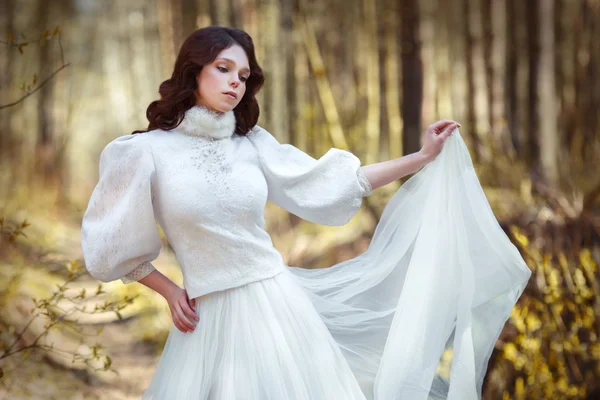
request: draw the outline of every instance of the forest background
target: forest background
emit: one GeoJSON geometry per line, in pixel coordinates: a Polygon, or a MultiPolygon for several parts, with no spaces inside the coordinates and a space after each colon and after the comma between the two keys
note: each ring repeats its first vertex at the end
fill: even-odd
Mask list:
{"type": "MultiPolygon", "coordinates": [[[[367,165],[417,151],[424,128],[438,119],[459,120],[477,172],[496,217],[531,268],[533,275],[494,348],[484,386],[484,399],[600,399],[600,279],[598,273],[600,247],[600,0],[0,0],[0,307],[0,399],[138,399],[148,384],[172,323],[165,300],[142,285],[116,282],[99,285],[84,270],[79,240],[81,218],[97,179],[99,151],[112,139],[146,127],[145,109],[158,95],[158,85],[169,77],[181,41],[195,29],[213,24],[243,28],[254,38],[258,58],[267,78],[259,97],[262,112],[259,122],[277,136],[319,158],[331,147],[349,149],[367,165]]],[[[266,213],[268,231],[288,264],[319,269],[364,252],[383,208],[402,182],[376,190],[350,224],[336,228],[311,225],[269,203],[266,213]]],[[[181,273],[165,239],[157,267],[181,286],[181,273]]]]}

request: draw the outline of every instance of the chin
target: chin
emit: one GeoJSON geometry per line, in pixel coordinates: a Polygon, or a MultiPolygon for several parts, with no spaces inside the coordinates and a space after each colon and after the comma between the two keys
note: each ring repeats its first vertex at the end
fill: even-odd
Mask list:
{"type": "Polygon", "coordinates": [[[237,106],[237,104],[233,105],[229,104],[225,104],[216,108],[218,111],[223,113],[231,111],[237,106]]]}

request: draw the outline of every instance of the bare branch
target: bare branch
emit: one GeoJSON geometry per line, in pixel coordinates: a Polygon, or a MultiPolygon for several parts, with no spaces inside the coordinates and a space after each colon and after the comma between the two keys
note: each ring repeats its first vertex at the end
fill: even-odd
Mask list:
{"type": "Polygon", "coordinates": [[[0,105],[0,110],[2,109],[11,107],[16,105],[20,103],[43,87],[46,84],[56,75],[61,71],[71,65],[72,64],[68,63],[63,65],[51,74],[43,81],[33,90],[29,92],[25,95],[19,99],[11,103],[0,105]]]}

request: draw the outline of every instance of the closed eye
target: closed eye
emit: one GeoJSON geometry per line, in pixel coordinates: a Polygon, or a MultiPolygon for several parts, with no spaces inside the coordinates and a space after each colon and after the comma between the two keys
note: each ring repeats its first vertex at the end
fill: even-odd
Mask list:
{"type": "MultiPolygon", "coordinates": [[[[217,69],[221,72],[225,73],[228,72],[227,68],[219,66],[217,66],[217,69]]],[[[248,79],[248,77],[242,76],[241,75],[240,79],[242,82],[246,82],[248,79]]]]}

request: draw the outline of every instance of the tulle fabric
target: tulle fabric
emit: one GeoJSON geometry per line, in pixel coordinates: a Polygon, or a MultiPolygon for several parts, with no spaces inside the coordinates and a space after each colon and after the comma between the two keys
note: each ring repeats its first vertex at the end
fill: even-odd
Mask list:
{"type": "Polygon", "coordinates": [[[475,173],[468,150],[459,132],[455,130],[436,159],[404,183],[385,208],[367,250],[359,256],[328,268],[314,270],[291,268],[301,285],[309,291],[312,301],[354,371],[367,399],[392,400],[446,399],[455,400],[479,399],[488,361],[496,341],[516,302],[527,284],[531,272],[496,220],[475,173]]]}
{"type": "Polygon", "coordinates": [[[196,311],[199,321],[194,331],[184,333],[173,327],[170,332],[162,354],[151,382],[142,400],[272,400],[365,399],[346,360],[304,291],[287,270],[277,276],[232,289],[211,293],[197,298],[196,311]]]}
{"type": "Polygon", "coordinates": [[[467,400],[481,398],[481,388],[493,346],[531,274],[522,257],[497,223],[477,178],[467,149],[457,129],[447,140],[440,155],[405,183],[388,203],[376,228],[369,248],[361,255],[328,268],[312,270],[290,267],[275,277],[197,298],[197,312],[201,320],[193,333],[184,334],[173,328],[144,399],[251,400],[303,399],[310,400],[342,399],[409,400],[434,399],[467,400]]]}

